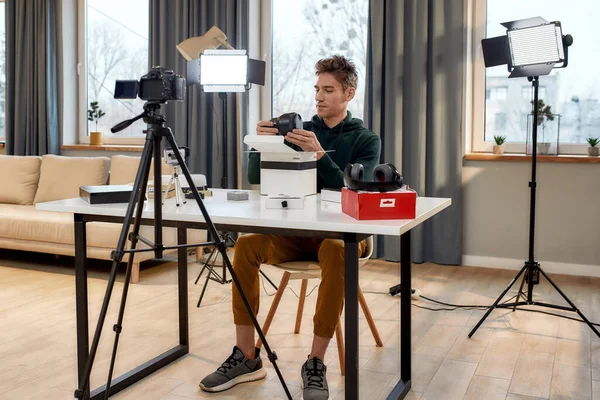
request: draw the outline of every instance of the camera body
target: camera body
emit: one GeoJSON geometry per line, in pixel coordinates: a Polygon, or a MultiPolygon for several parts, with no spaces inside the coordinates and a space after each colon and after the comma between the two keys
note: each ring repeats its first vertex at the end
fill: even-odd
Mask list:
{"type": "Polygon", "coordinates": [[[148,73],[142,76],[139,81],[133,80],[117,80],[115,86],[114,99],[134,99],[138,97],[143,100],[156,103],[165,103],[169,101],[184,101],[186,93],[186,79],[180,75],[175,74],[172,70],[167,70],[163,67],[157,66],[150,69],[148,73]]]}
{"type": "MultiPolygon", "coordinates": [[[[167,164],[173,166],[178,166],[180,165],[176,157],[175,152],[171,147],[166,147],[164,153],[164,159],[167,164]]],[[[178,150],[181,156],[184,160],[184,162],[188,156],[189,158],[190,151],[188,147],[179,147],[179,149],[178,150]]]]}
{"type": "Polygon", "coordinates": [[[285,136],[294,129],[303,129],[303,122],[301,116],[297,113],[292,112],[290,113],[283,113],[280,117],[272,118],[270,121],[274,123],[273,127],[278,129],[277,135],[285,136]]]}

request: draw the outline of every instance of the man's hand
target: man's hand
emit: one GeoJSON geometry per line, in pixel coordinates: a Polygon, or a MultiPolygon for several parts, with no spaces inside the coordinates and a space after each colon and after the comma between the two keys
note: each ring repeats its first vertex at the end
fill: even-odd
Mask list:
{"type": "Polygon", "coordinates": [[[285,137],[285,140],[293,144],[297,145],[301,148],[306,152],[317,152],[317,161],[325,154],[323,149],[320,144],[314,132],[298,129],[294,129],[293,131],[288,133],[285,137]]]}
{"type": "Polygon", "coordinates": [[[258,135],[275,135],[279,132],[277,128],[273,128],[274,124],[272,121],[268,120],[266,121],[259,121],[257,125],[256,131],[258,135]]]}

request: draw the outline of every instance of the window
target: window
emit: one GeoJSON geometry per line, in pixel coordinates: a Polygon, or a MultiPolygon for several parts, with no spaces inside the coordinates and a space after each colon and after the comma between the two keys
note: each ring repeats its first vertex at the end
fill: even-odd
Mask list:
{"type": "Polygon", "coordinates": [[[475,0],[473,27],[474,74],[473,151],[491,151],[494,136],[498,128],[497,114],[506,115],[505,132],[508,152],[524,152],[527,135],[527,115],[531,113],[533,91],[530,82],[525,78],[509,79],[506,65],[485,69],[481,52],[481,38],[505,35],[507,30],[500,23],[539,15],[549,21],[561,21],[564,34],[572,34],[575,43],[569,48],[569,63],[566,68],[554,69],[550,75],[540,76],[539,98],[551,107],[552,113],[560,115],[560,153],[583,154],[586,150],[585,137],[597,137],[600,124],[600,82],[593,71],[600,57],[600,44],[596,39],[600,34],[600,26],[594,21],[600,10],[600,3],[595,0],[582,0],[575,6],[560,0],[475,0]],[[502,86],[504,93],[496,91],[502,86]]]}
{"type": "MultiPolygon", "coordinates": [[[[149,0],[80,0],[84,3],[83,30],[86,38],[83,61],[85,68],[80,78],[80,87],[84,89],[79,95],[82,109],[80,127],[83,135],[88,136],[91,131],[102,131],[104,143],[135,142],[136,137],[141,137],[146,126],[142,120],[138,120],[127,128],[115,134],[110,133],[111,127],[124,120],[132,118],[142,112],[144,101],[137,98],[133,100],[114,100],[115,80],[137,80],[149,70],[149,0]],[[96,102],[105,115],[97,121],[88,121],[88,112],[91,102],[96,102]]],[[[83,136],[81,141],[88,141],[83,136]]]]}
{"type": "Polygon", "coordinates": [[[315,113],[315,82],[314,65],[321,58],[335,54],[342,54],[352,59],[358,69],[359,79],[355,97],[349,104],[348,108],[355,117],[362,119],[364,114],[365,76],[368,20],[368,0],[272,0],[272,106],[270,111],[272,116],[277,116],[287,112],[298,112],[304,120],[309,120],[315,113]],[[294,24],[289,23],[289,15],[294,15],[294,24]]]}
{"type": "Polygon", "coordinates": [[[5,99],[6,77],[6,66],[5,62],[6,58],[6,44],[5,21],[5,4],[2,0],[0,3],[0,140],[5,140],[5,99]]]}

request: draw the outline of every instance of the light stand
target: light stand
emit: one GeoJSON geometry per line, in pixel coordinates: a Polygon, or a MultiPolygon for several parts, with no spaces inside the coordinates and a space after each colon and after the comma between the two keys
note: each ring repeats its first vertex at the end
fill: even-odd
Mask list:
{"type": "MultiPolygon", "coordinates": [[[[152,157],[154,157],[154,184],[156,189],[162,186],[161,161],[161,140],[166,139],[171,148],[178,149],[173,133],[166,123],[166,118],[159,114],[161,102],[146,102],[143,113],[129,120],[121,122],[110,130],[115,133],[141,118],[148,124],[140,165],[138,169],[116,249],[111,255],[113,262],[104,299],[102,305],[90,352],[77,390],[74,395],[80,400],[89,398],[89,380],[99,343],[118,269],[124,255],[129,252],[129,257],[117,322],[113,327],[115,337],[104,398],[108,399],[111,394],[111,385],[120,334],[121,333],[125,307],[135,253],[153,251],[156,258],[162,258],[164,250],[212,245],[216,246],[232,276],[234,283],[237,287],[254,326],[265,346],[268,356],[274,367],[288,398],[292,398],[275,361],[277,357],[266,343],[264,335],[226,253],[225,243],[221,240],[195,244],[182,244],[174,246],[164,246],[162,242],[162,203],[159,196],[155,196],[153,204],[155,241],[153,243],[139,235],[152,157]],[[135,249],[138,239],[148,245],[146,249],[135,249]],[[131,248],[125,251],[125,243],[128,238],[131,242],[131,248]],[[128,235],[132,220],[134,224],[133,232],[128,235]]],[[[174,153],[203,216],[210,237],[219,238],[220,236],[207,211],[180,152],[175,150],[174,153]]]]}
{"type": "MultiPolygon", "coordinates": [[[[509,64],[510,77],[526,77],[532,84],[534,92],[533,110],[532,157],[531,181],[529,182],[530,194],[529,249],[529,256],[519,272],[487,311],[467,337],[472,336],[494,309],[499,308],[512,308],[514,312],[518,306],[540,306],[567,311],[576,312],[599,338],[600,334],[595,327],[575,305],[546,274],[534,257],[535,208],[536,204],[537,140],[539,74],[549,74],[556,62],[564,62],[562,68],[566,67],[568,60],[567,49],[572,43],[572,38],[569,34],[563,37],[560,31],[560,23],[550,23],[540,18],[535,18],[526,20],[509,22],[503,24],[508,30],[508,37],[503,36],[482,41],[486,67],[509,64]],[[534,285],[538,284],[541,273],[570,306],[570,307],[535,301],[533,297],[534,285]],[[538,41],[537,45],[547,44],[555,51],[559,49],[555,59],[520,64],[516,61],[531,57],[531,46],[527,48],[529,42],[525,34],[528,29],[538,41]],[[515,302],[499,304],[522,274],[523,279],[515,302]],[[546,39],[543,34],[550,34],[546,43],[541,43],[539,38],[546,39]],[[522,291],[526,280],[527,282],[527,296],[522,291]],[[523,45],[523,52],[520,51],[519,45],[523,45]],[[560,42],[560,46],[556,46],[556,42],[560,42]],[[519,301],[522,295],[524,301],[519,301]],[[554,31],[556,37],[551,36],[554,31]],[[564,49],[564,56],[560,51],[564,49]]],[[[552,51],[543,54],[547,57],[552,51]]]]}

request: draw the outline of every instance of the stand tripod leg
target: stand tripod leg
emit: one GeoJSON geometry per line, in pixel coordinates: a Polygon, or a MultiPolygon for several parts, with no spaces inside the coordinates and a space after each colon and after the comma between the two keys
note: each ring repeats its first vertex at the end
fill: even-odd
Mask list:
{"type": "Polygon", "coordinates": [[[278,290],[278,288],[269,278],[262,270],[263,269],[259,269],[259,271],[268,282],[273,286],[275,290],[278,290]]]}
{"type": "Polygon", "coordinates": [[[519,302],[522,292],[523,287],[526,279],[526,275],[523,275],[522,281],[516,298],[515,304],[513,307],[513,312],[516,311],[516,307],[518,302],[519,302]]]}
{"type": "Polygon", "coordinates": [[[596,328],[585,316],[570,300],[560,289],[546,274],[540,267],[539,272],[543,275],[554,288],[565,300],[572,308],[582,319],[592,330],[600,339],[600,332],[596,328]]]}
{"type": "MultiPolygon", "coordinates": [[[[264,346],[270,360],[279,378],[288,399],[292,399],[291,395],[276,362],[277,356],[271,350],[249,302],[244,292],[227,255],[226,247],[222,239],[215,243],[221,254],[224,264],[232,275],[232,279],[239,291],[254,326],[264,346]]],[[[207,225],[208,230],[213,238],[219,238],[218,233],[206,209],[198,191],[194,184],[190,173],[180,153],[176,151],[174,153],[180,165],[191,190],[207,225]]],[[[172,148],[177,149],[178,147],[170,129],[166,137],[172,148]]]]}
{"type": "MultiPolygon", "coordinates": [[[[115,338],[107,380],[105,394],[105,400],[108,400],[110,394],[110,390],[120,334],[122,329],[122,325],[129,285],[130,284],[132,267],[135,254],[133,251],[129,256],[120,307],[117,322],[112,329],[115,331],[115,338]]],[[[130,236],[131,242],[131,250],[135,249],[138,240],[138,236],[140,227],[146,188],[149,171],[149,166],[145,172],[145,178],[142,183],[139,193],[133,232],[130,236]]],[[[161,162],[159,160],[154,162],[161,162]]]]}
{"type": "Polygon", "coordinates": [[[81,399],[85,396],[88,389],[90,375],[92,366],[96,355],[103,326],[105,321],[110,299],[116,278],[118,268],[122,259],[128,232],[133,216],[134,208],[136,200],[136,196],[141,195],[139,191],[143,181],[146,182],[150,167],[150,161],[152,153],[152,138],[148,135],[142,154],[140,167],[137,172],[133,188],[128,207],[125,214],[123,226],[120,234],[114,259],[109,277],[105,296],[101,308],[98,321],[95,332],[90,351],[81,380],[79,384],[79,388],[75,391],[75,397],[81,399]]]}
{"type": "Polygon", "coordinates": [[[480,326],[488,316],[496,307],[498,304],[514,284],[523,273],[528,267],[524,266],[516,276],[512,280],[510,283],[497,299],[484,315],[482,318],[468,335],[469,338],[473,336],[473,335],[480,326]]]}

